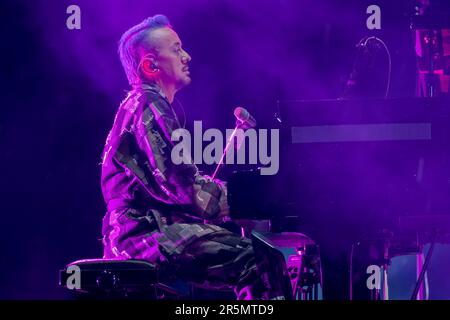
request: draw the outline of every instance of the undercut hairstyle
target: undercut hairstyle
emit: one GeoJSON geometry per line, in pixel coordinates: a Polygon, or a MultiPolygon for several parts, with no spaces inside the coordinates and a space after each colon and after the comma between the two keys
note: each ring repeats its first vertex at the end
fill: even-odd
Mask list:
{"type": "Polygon", "coordinates": [[[144,43],[143,40],[148,38],[148,34],[153,30],[166,27],[171,27],[169,20],[166,16],[158,14],[147,18],[137,25],[133,26],[124,33],[119,41],[118,49],[118,53],[129,83],[132,86],[140,83],[141,79],[139,69],[141,57],[140,54],[140,49],[143,45],[148,50],[152,49],[151,47],[151,43],[144,43]]]}

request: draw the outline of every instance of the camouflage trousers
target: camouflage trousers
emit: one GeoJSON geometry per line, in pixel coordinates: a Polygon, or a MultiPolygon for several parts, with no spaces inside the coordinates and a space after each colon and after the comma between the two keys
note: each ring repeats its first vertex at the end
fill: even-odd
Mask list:
{"type": "Polygon", "coordinates": [[[184,223],[162,224],[152,211],[145,213],[132,209],[113,211],[105,216],[103,223],[103,230],[104,258],[113,259],[144,259],[159,266],[176,278],[195,283],[203,288],[214,289],[233,288],[238,300],[270,299],[281,295],[271,290],[268,279],[268,274],[258,264],[252,246],[251,241],[216,225],[206,224],[184,223]]]}

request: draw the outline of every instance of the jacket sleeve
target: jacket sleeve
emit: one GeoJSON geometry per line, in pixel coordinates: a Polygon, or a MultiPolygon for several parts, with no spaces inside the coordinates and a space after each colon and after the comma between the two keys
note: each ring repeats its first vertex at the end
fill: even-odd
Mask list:
{"type": "MultiPolygon", "coordinates": [[[[226,216],[228,208],[226,197],[226,185],[222,182],[200,174],[197,167],[192,161],[188,163],[174,164],[171,154],[176,142],[172,141],[172,135],[179,133],[182,129],[177,118],[170,105],[164,99],[158,99],[143,106],[142,112],[138,113],[135,120],[135,127],[138,146],[144,151],[148,161],[147,166],[157,184],[151,190],[158,190],[152,196],[165,203],[186,206],[192,215],[208,220],[212,220],[220,216],[226,216]]],[[[190,160],[190,155],[182,155],[187,156],[190,160]]]]}

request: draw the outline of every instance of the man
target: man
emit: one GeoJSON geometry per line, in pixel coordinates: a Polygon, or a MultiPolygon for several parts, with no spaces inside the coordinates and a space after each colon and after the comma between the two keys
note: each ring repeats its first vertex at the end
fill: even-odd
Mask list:
{"type": "Polygon", "coordinates": [[[267,275],[257,268],[251,242],[214,224],[222,220],[228,213],[226,186],[221,182],[200,174],[195,165],[184,164],[176,165],[171,161],[172,133],[181,126],[171,104],[177,91],[191,82],[188,64],[192,57],[183,49],[181,41],[165,16],[156,15],[129,29],[122,37],[119,44],[119,55],[132,89],[119,108],[111,131],[107,139],[102,160],[102,191],[108,208],[103,223],[104,257],[120,259],[145,259],[160,266],[177,277],[211,287],[232,286],[239,299],[262,299],[279,298],[281,294],[270,288],[267,275]]]}

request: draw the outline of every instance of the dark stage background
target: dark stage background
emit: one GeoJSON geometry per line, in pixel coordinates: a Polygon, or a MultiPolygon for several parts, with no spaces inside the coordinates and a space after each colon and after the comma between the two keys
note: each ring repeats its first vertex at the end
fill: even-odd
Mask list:
{"type": "MultiPolygon", "coordinates": [[[[99,184],[101,151],[116,110],[128,87],[117,53],[117,42],[123,31],[150,15],[161,13],[168,16],[193,59],[191,65],[192,84],[179,93],[178,97],[187,112],[188,124],[195,120],[203,120],[203,127],[231,128],[234,123],[232,111],[238,104],[247,107],[264,127],[272,127],[277,98],[316,99],[340,97],[352,66],[356,51],[355,45],[363,36],[377,35],[385,41],[391,52],[393,69],[390,96],[414,96],[415,60],[408,15],[413,9],[413,1],[333,1],[329,0],[237,1],[160,1],[121,1],[53,0],[30,1],[0,1],[1,27],[1,105],[0,128],[1,164],[0,299],[39,299],[64,298],[64,293],[57,287],[58,269],[74,259],[101,257],[101,220],[105,210],[99,184]],[[366,7],[377,3],[382,9],[382,29],[371,31],[366,28],[366,7]],[[68,30],[66,26],[66,7],[75,3],[81,7],[81,30],[68,30]]],[[[214,168],[202,168],[211,175],[214,168]]]]}

